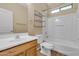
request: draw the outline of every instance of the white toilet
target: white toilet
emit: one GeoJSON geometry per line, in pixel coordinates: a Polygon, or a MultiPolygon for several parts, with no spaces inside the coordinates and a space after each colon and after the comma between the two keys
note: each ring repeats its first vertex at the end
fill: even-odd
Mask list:
{"type": "Polygon", "coordinates": [[[41,49],[40,52],[42,54],[49,56],[51,55],[51,51],[53,48],[53,44],[49,43],[44,40],[42,39],[44,39],[43,36],[44,35],[36,35],[37,38],[38,36],[38,41],[37,39],[38,43],[39,44],[40,44],[39,48],[37,49],[41,49]]]}
{"type": "Polygon", "coordinates": [[[47,42],[44,42],[40,44],[41,49],[40,52],[45,55],[50,56],[51,56],[51,50],[53,50],[53,44],[51,44],[47,42]]]}

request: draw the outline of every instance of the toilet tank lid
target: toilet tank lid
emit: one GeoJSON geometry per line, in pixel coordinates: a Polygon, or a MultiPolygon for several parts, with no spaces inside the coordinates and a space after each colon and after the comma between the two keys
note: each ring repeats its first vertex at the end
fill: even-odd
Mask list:
{"type": "Polygon", "coordinates": [[[53,46],[53,44],[46,42],[44,42],[39,45],[45,46],[49,46],[49,47],[53,46]]]}

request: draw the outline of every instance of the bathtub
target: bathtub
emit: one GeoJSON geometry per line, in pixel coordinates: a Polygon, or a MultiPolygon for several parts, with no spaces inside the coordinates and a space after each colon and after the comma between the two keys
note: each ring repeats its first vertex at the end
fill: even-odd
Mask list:
{"type": "Polygon", "coordinates": [[[65,44],[58,42],[53,42],[54,46],[54,49],[52,50],[55,50],[65,55],[70,56],[79,56],[79,47],[74,47],[74,44],[73,46],[63,43],[65,44]]]}

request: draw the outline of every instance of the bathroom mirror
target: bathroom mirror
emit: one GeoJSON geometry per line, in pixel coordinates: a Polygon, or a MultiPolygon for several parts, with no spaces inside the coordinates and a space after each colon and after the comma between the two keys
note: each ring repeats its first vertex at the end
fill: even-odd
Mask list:
{"type": "Polygon", "coordinates": [[[28,16],[27,18],[28,13],[27,12],[27,8],[18,3],[10,3],[12,4],[9,3],[5,4],[7,3],[3,3],[1,4],[0,5],[0,35],[10,33],[26,33],[28,29],[27,28],[27,22],[28,16]]]}
{"type": "Polygon", "coordinates": [[[0,8],[0,33],[6,33],[14,31],[13,30],[13,15],[12,11],[6,9],[0,8]]]}

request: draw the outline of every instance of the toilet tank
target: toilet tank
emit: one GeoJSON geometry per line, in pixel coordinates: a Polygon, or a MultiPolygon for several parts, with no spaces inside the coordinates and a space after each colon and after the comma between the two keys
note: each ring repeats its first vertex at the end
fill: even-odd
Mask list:
{"type": "Polygon", "coordinates": [[[42,43],[44,39],[43,40],[43,35],[41,33],[40,35],[36,35],[36,36],[38,39],[37,40],[38,44],[42,43]]]}

